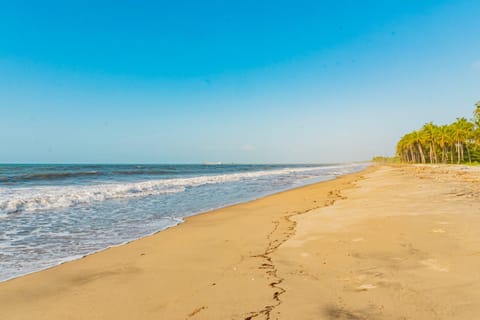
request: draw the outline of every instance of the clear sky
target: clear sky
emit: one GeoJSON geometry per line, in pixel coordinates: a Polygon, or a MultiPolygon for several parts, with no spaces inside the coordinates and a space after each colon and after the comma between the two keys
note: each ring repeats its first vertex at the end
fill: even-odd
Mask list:
{"type": "Polygon", "coordinates": [[[470,117],[480,93],[480,1],[475,0],[307,1],[249,1],[8,1],[0,0],[0,162],[186,163],[208,161],[263,163],[268,162],[341,162],[370,159],[373,155],[391,155],[400,136],[430,121],[446,123],[460,116],[470,117]]]}

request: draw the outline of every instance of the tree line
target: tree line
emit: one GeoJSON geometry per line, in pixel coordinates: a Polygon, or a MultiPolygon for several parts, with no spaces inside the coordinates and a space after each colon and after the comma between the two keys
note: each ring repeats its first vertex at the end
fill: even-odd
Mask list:
{"type": "Polygon", "coordinates": [[[437,125],[431,122],[427,123],[421,128],[412,132],[405,134],[397,144],[397,155],[402,162],[415,163],[445,163],[455,164],[480,162],[480,101],[476,103],[472,119],[468,121],[465,117],[457,118],[455,122],[445,125],[437,125]]]}

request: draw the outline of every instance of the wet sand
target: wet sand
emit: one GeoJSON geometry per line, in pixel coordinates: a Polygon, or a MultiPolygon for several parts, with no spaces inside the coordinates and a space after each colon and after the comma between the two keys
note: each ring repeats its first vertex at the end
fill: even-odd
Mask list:
{"type": "Polygon", "coordinates": [[[408,166],[379,166],[334,180],[296,189],[189,218],[185,223],[157,234],[37,273],[0,283],[0,319],[354,319],[475,319],[480,316],[480,174],[479,168],[408,166]]]}

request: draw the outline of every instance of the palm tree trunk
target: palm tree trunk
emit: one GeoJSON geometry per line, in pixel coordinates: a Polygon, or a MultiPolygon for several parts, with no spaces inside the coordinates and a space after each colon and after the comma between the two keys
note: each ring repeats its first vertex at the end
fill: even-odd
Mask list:
{"type": "Polygon", "coordinates": [[[423,150],[422,145],[421,147],[420,143],[417,143],[417,146],[420,154],[421,160],[421,161],[424,165],[426,162],[425,156],[423,150]]]}
{"type": "Polygon", "coordinates": [[[459,143],[460,157],[460,161],[463,162],[464,162],[464,149],[463,144],[459,143]]]}
{"type": "Polygon", "coordinates": [[[460,147],[460,143],[458,139],[457,142],[456,146],[457,150],[457,164],[461,164],[460,163],[462,159],[462,155],[460,147]]]}

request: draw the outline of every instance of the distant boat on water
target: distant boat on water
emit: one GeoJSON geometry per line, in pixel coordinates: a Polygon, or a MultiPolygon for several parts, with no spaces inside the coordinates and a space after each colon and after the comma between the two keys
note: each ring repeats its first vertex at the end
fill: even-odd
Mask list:
{"type": "Polygon", "coordinates": [[[216,161],[218,162],[203,162],[204,165],[222,165],[222,162],[220,161],[216,161]]]}

